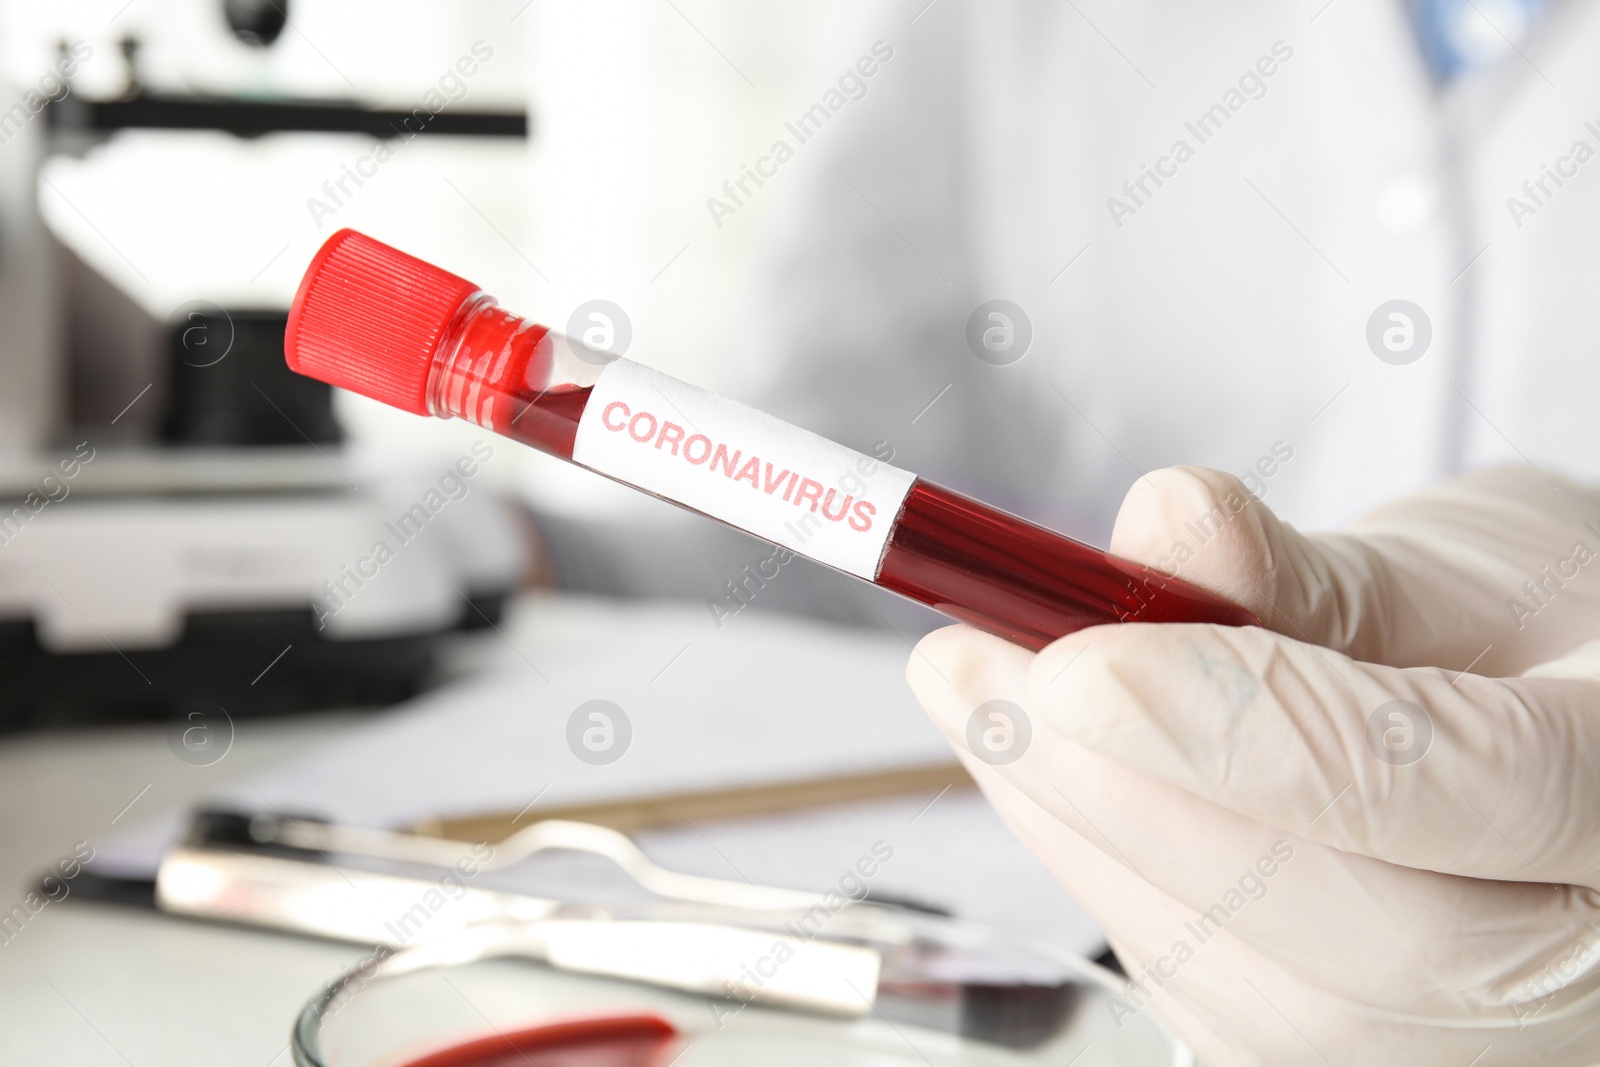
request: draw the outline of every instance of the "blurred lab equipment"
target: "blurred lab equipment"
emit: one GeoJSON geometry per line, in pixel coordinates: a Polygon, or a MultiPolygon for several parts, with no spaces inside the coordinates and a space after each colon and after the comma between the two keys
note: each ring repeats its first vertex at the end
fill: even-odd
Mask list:
{"type": "MultiPolygon", "coordinates": [[[[0,369],[8,386],[0,395],[0,660],[8,684],[0,705],[0,729],[134,716],[255,714],[339,703],[388,703],[408,696],[427,680],[439,638],[464,627],[492,625],[523,570],[523,549],[514,518],[475,474],[482,457],[438,468],[348,453],[326,388],[282,371],[281,350],[288,299],[185,266],[232,255],[226,231],[154,264],[137,250],[114,244],[92,218],[94,189],[133,176],[104,162],[131,147],[163,167],[192,165],[191,210],[211,213],[252,193],[207,175],[223,138],[247,138],[266,147],[352,134],[392,146],[425,135],[526,142],[526,106],[478,75],[473,96],[405,106],[416,89],[479,60],[436,55],[428,29],[453,42],[482,13],[483,4],[409,13],[410,52],[375,37],[371,65],[309,76],[291,53],[306,43],[284,27],[317,15],[315,3],[208,1],[140,7],[108,26],[80,12],[0,5],[11,38],[0,73],[21,103],[0,115],[0,369]]],[[[368,3],[356,15],[378,23],[387,10],[368,3]]]]}
{"type": "Polygon", "coordinates": [[[171,913],[392,948],[473,934],[483,923],[502,925],[495,937],[508,953],[572,972],[602,974],[718,997],[740,988],[745,1002],[856,1018],[878,1009],[975,1038],[1013,1047],[1033,1047],[1055,1036],[1077,998],[1073,974],[1033,953],[932,942],[925,934],[937,919],[901,905],[677,873],[654,864],[625,835],[596,825],[552,820],[536,822],[493,846],[272,817],[206,811],[195,824],[188,841],[164,856],[156,886],[158,906],[171,913]],[[590,906],[456,883],[485,871],[507,868],[546,850],[587,853],[615,862],[644,892],[624,901],[590,906]],[[745,971],[773,946],[774,937],[788,940],[800,959],[753,983],[745,971]],[[411,909],[443,884],[452,899],[448,910],[411,909]]]}

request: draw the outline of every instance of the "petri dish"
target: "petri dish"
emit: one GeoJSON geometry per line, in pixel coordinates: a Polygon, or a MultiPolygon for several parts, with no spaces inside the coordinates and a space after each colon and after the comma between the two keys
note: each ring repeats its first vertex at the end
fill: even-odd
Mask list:
{"type": "MultiPolygon", "coordinates": [[[[874,1004],[851,1016],[810,1013],[559,969],[516,954],[517,932],[509,925],[473,928],[441,941],[370,957],[330,983],[305,1006],[294,1026],[291,1047],[297,1067],[781,1067],[826,1063],[867,1067],[1003,1067],[1050,1064],[1056,1067],[1193,1067],[1193,1056],[1149,1013],[1118,1010],[1116,977],[1084,959],[1015,941],[985,928],[938,917],[910,916],[902,921],[911,935],[884,947],[886,969],[874,1004]],[[1025,952],[1024,970],[1047,976],[1031,989],[939,979],[956,959],[971,979],[973,960],[1004,960],[1009,974],[1025,952]]],[[[591,922],[613,922],[616,916],[594,915],[591,922]]]]}

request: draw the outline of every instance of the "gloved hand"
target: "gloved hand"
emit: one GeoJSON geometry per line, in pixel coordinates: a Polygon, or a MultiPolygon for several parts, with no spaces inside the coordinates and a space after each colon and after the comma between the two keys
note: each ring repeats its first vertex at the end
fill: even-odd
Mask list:
{"type": "Polygon", "coordinates": [[[1263,619],[1266,629],[1145,623],[1097,627],[1063,638],[1036,655],[966,626],[940,630],[920,642],[907,669],[912,687],[1009,825],[1105,928],[1131,978],[1113,1015],[1155,1011],[1207,1064],[1412,1065],[1451,1067],[1600,1064],[1600,493],[1524,470],[1489,470],[1382,508],[1340,535],[1304,536],[1281,522],[1228,474],[1183,467],[1149,474],[1127,495],[1111,549],[1228,597],[1263,619]]]}

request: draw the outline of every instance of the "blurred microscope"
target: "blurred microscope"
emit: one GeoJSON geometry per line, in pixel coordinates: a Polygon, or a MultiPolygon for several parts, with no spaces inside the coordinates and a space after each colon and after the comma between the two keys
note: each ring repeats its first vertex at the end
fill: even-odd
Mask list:
{"type": "Polygon", "coordinates": [[[0,396],[0,730],[224,710],[230,717],[404,699],[427,681],[439,643],[462,629],[491,626],[521,577],[525,555],[515,513],[494,494],[467,447],[398,456],[347,447],[330,389],[286,370],[281,345],[294,279],[318,243],[342,224],[372,226],[395,191],[366,193],[359,213],[352,202],[364,183],[397,185],[441,144],[464,147],[459,159],[514,169],[529,132],[504,5],[328,0],[120,0],[106,8],[0,0],[0,396]]]}

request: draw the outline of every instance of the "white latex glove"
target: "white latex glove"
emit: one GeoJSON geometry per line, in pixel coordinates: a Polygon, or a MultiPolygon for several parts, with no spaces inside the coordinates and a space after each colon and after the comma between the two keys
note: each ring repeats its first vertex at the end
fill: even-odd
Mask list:
{"type": "Polygon", "coordinates": [[[1600,1063],[1600,580],[1600,494],[1526,470],[1488,470],[1383,508],[1341,535],[1306,537],[1279,521],[1229,474],[1181,467],[1148,475],[1127,496],[1111,542],[1114,553],[1172,571],[1257,613],[1268,629],[1146,623],[1098,627],[1061,639],[1037,655],[964,626],[940,630],[920,643],[907,669],[912,687],[1012,828],[1103,925],[1132,979],[1115,1014],[1156,1011],[1208,1065],[1588,1065],[1600,1063]]]}

